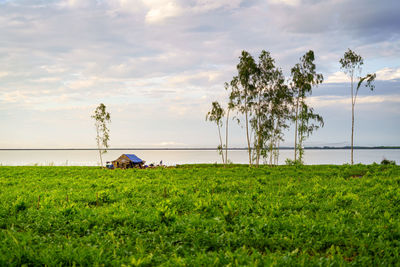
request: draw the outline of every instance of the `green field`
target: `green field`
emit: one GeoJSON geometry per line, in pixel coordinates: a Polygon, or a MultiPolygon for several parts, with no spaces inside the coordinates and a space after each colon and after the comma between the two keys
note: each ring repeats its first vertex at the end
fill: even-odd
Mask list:
{"type": "Polygon", "coordinates": [[[235,165],[225,168],[213,165],[190,165],[167,169],[125,170],[103,170],[92,167],[0,167],[0,266],[26,265],[103,265],[108,266],[133,265],[202,266],[215,265],[318,265],[400,265],[400,167],[376,165],[365,166],[288,166],[251,168],[235,165]]]}

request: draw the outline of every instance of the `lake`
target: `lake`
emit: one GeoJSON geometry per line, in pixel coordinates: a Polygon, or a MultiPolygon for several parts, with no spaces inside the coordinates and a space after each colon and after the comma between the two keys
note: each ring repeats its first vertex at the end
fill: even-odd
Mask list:
{"type": "MultiPolygon", "coordinates": [[[[20,166],[31,165],[48,166],[52,165],[59,166],[96,166],[100,165],[98,151],[92,150],[0,150],[0,165],[7,166],[20,166]]],[[[221,163],[221,157],[216,151],[210,150],[109,150],[103,157],[104,162],[113,160],[117,158],[122,154],[135,154],[142,159],[148,164],[153,163],[157,164],[162,160],[163,164],[171,166],[178,164],[203,163],[221,163]]],[[[340,165],[350,162],[350,149],[306,149],[305,154],[305,164],[335,164],[340,165]]],[[[354,159],[355,163],[370,164],[374,162],[380,163],[384,158],[391,160],[395,160],[398,165],[400,162],[400,149],[356,149],[354,152],[354,159]]],[[[248,163],[248,155],[246,150],[233,150],[228,152],[228,158],[234,163],[248,163]]],[[[281,150],[279,160],[279,164],[284,164],[287,158],[293,159],[293,150],[281,150]]]]}

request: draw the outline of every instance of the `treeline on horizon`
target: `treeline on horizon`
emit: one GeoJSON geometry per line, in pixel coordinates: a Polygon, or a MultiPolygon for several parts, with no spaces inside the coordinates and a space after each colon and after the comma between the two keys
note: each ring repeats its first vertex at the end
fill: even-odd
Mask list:
{"type": "MultiPolygon", "coordinates": [[[[294,142],[294,158],[285,160],[289,164],[303,164],[304,152],[304,141],[316,130],[324,126],[324,120],[305,100],[312,95],[312,89],[323,82],[323,75],[316,71],[314,51],[310,50],[301,57],[298,62],[291,68],[290,77],[285,77],[281,68],[277,67],[269,51],[262,50],[257,62],[249,52],[242,51],[237,68],[237,73],[230,82],[224,83],[229,95],[225,108],[217,101],[212,102],[211,110],[206,114],[206,119],[216,123],[218,130],[219,144],[217,148],[222,158],[223,165],[228,163],[228,142],[230,114],[234,112],[233,118],[238,124],[243,123],[246,138],[249,161],[250,166],[259,166],[261,160],[270,165],[278,164],[280,144],[284,139],[283,131],[293,124],[295,129],[294,142]],[[221,130],[225,119],[225,144],[223,140],[221,130]],[[238,115],[242,116],[243,122],[239,119],[238,115]]],[[[349,76],[350,82],[352,113],[351,150],[351,164],[353,164],[354,134],[354,110],[359,89],[363,84],[372,90],[375,88],[374,81],[376,77],[375,73],[361,76],[363,58],[349,49],[339,61],[342,70],[349,76]]]]}

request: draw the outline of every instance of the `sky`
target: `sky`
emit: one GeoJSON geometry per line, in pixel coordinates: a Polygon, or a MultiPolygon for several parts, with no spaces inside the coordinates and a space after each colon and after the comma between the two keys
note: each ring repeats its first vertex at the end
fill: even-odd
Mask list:
{"type": "MultiPolygon", "coordinates": [[[[228,95],[224,88],[224,82],[229,82],[237,73],[236,67],[242,49],[257,57],[262,50],[268,50],[288,78],[292,66],[310,49],[315,52],[317,71],[324,75],[324,84],[314,88],[308,103],[324,118],[325,126],[317,131],[306,141],[305,145],[341,146],[350,144],[351,125],[350,80],[340,69],[339,60],[349,48],[364,57],[363,75],[373,72],[377,74],[376,89],[372,92],[365,87],[360,89],[355,112],[355,146],[400,145],[400,15],[400,1],[393,0],[142,0],[0,0],[0,148],[96,148],[94,122],[91,116],[98,105],[103,102],[111,114],[110,147],[216,147],[218,143],[217,125],[204,120],[215,99],[226,106],[228,95]]],[[[229,147],[246,147],[246,140],[243,125],[230,121],[229,147]]],[[[284,145],[291,146],[294,142],[293,129],[286,131],[284,145]]]]}

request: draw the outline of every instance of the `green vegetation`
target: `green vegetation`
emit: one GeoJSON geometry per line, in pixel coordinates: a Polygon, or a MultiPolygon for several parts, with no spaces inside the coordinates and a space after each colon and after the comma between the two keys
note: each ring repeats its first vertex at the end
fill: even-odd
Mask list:
{"type": "Polygon", "coordinates": [[[230,165],[226,168],[218,165],[187,165],[176,168],[137,170],[106,170],[90,167],[0,167],[0,266],[41,265],[143,265],[195,266],[224,265],[304,265],[397,265],[400,261],[400,166],[375,164],[368,166],[361,165],[327,166],[287,166],[250,168],[243,165],[230,165]]]}

